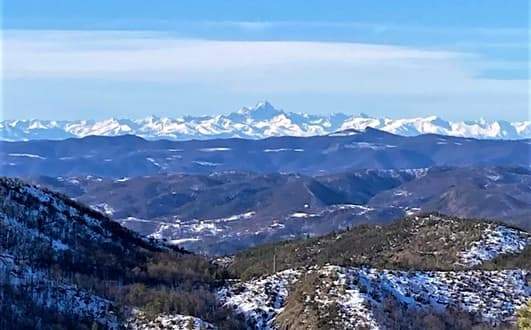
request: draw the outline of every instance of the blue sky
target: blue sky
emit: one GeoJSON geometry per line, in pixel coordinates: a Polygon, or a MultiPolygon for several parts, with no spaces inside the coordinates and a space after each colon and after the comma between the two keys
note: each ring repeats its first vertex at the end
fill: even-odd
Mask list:
{"type": "Polygon", "coordinates": [[[487,119],[525,120],[529,118],[529,10],[527,1],[513,0],[510,6],[501,1],[158,1],[17,1],[3,3],[3,92],[2,117],[8,119],[42,118],[47,119],[78,119],[115,117],[172,116],[226,113],[264,99],[287,111],[365,113],[380,117],[405,117],[435,115],[454,120],[487,119]]]}

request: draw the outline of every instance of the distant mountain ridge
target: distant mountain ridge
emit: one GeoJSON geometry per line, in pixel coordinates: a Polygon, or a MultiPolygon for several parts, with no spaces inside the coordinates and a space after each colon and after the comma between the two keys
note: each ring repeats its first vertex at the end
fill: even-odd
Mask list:
{"type": "Polygon", "coordinates": [[[284,172],[289,173],[314,174],[336,173],[354,169],[387,169],[426,168],[436,166],[529,166],[530,140],[499,140],[475,139],[428,134],[411,137],[396,135],[372,128],[361,130],[346,130],[334,134],[306,137],[274,137],[263,139],[217,139],[180,141],[162,140],[148,140],[132,135],[110,137],[94,136],[61,140],[37,140],[13,142],[0,141],[0,167],[4,175],[15,176],[80,176],[89,175],[119,178],[168,173],[200,173],[204,174],[236,170],[260,173],[284,172]]]}
{"type": "Polygon", "coordinates": [[[213,116],[188,116],[173,118],[151,116],[141,119],[119,119],[111,118],[99,121],[91,120],[58,121],[52,120],[6,120],[0,122],[0,140],[17,141],[39,139],[61,139],[93,135],[112,136],[129,134],[140,136],[147,139],[169,139],[173,140],[227,138],[235,137],[257,139],[275,136],[310,136],[331,134],[335,132],[351,129],[361,130],[370,127],[396,134],[407,136],[412,136],[429,133],[473,138],[504,139],[518,139],[531,138],[531,121],[510,122],[502,120],[450,121],[434,116],[398,119],[382,118],[374,118],[364,114],[348,115],[341,113],[332,113],[328,115],[311,115],[304,113],[287,112],[276,108],[268,102],[258,102],[254,107],[245,107],[235,112],[213,116]]]}

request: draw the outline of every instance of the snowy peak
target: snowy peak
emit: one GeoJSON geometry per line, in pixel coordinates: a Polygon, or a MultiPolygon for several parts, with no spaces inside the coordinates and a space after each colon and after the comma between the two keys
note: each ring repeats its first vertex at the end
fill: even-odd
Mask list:
{"type": "Polygon", "coordinates": [[[249,108],[245,107],[240,110],[239,113],[245,116],[252,121],[261,121],[270,120],[283,113],[283,111],[277,109],[267,101],[263,101],[258,103],[253,107],[249,108]]]}
{"type": "Polygon", "coordinates": [[[375,118],[363,113],[356,115],[348,115],[340,113],[333,113],[326,115],[312,115],[305,113],[286,112],[275,107],[267,101],[262,101],[251,107],[244,107],[238,111],[227,114],[220,114],[213,116],[186,116],[176,119],[163,117],[151,116],[139,120],[119,119],[112,118],[99,121],[86,120],[70,121],[28,120],[11,120],[0,122],[0,139],[12,141],[40,139],[60,139],[93,135],[113,136],[128,134],[138,135],[148,139],[157,139],[164,138],[176,140],[222,138],[237,137],[255,139],[284,135],[295,136],[303,136],[324,135],[347,129],[362,130],[369,127],[400,135],[411,136],[423,134],[436,134],[485,139],[520,139],[531,138],[531,121],[516,122],[479,120],[473,121],[449,121],[435,116],[393,119],[389,118],[375,118]]]}

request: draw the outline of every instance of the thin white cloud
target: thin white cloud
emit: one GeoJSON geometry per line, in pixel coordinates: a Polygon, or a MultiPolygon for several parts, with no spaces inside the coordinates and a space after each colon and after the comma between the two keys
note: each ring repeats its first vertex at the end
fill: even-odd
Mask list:
{"type": "Polygon", "coordinates": [[[472,54],[455,52],[383,45],[347,43],[280,41],[222,41],[177,39],[165,33],[108,31],[93,32],[65,31],[5,31],[4,36],[4,79],[97,79],[104,80],[170,82],[197,84],[215,89],[248,92],[279,93],[347,93],[378,96],[383,95],[424,96],[429,95],[435,98],[469,97],[481,98],[487,95],[491,98],[525,98],[528,92],[526,80],[493,80],[478,78],[480,65],[467,65],[472,61],[481,62],[482,58],[472,54]]]}
{"type": "MultiPolygon", "coordinates": [[[[173,22],[173,26],[178,25],[184,25],[190,28],[198,28],[206,26],[219,28],[240,29],[247,32],[274,31],[281,31],[286,29],[300,31],[320,31],[327,30],[356,31],[372,33],[384,33],[417,34],[437,36],[459,36],[459,38],[484,37],[494,38],[500,41],[504,38],[515,39],[522,41],[527,40],[531,30],[527,27],[483,27],[479,26],[475,27],[430,26],[418,25],[400,25],[385,23],[372,23],[352,21],[335,22],[333,21],[198,21],[194,22],[173,22]]],[[[172,26],[172,22],[167,21],[165,26],[172,26]]]]}
{"type": "Polygon", "coordinates": [[[437,66],[447,66],[465,54],[440,51],[427,51],[413,48],[379,45],[344,43],[305,42],[285,41],[219,41],[176,39],[157,33],[111,32],[79,32],[45,31],[22,32],[6,32],[4,42],[6,68],[5,73],[7,78],[41,78],[60,77],[65,78],[97,77],[106,79],[175,80],[200,80],[204,77],[208,81],[232,75],[251,78],[252,75],[267,76],[271,79],[285,78],[285,73],[291,74],[295,71],[308,70],[307,74],[323,74],[327,71],[349,71],[370,72],[377,68],[395,69],[399,71],[426,69],[437,66]]]}

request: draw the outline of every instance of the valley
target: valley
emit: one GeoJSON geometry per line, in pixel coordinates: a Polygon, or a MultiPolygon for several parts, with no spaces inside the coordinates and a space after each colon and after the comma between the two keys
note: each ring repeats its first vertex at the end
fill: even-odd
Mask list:
{"type": "Polygon", "coordinates": [[[230,254],[254,245],[289,239],[320,236],[335,230],[342,230],[363,224],[385,224],[413,213],[434,212],[463,217],[494,219],[529,230],[531,211],[531,171],[521,167],[435,167],[427,169],[382,170],[355,170],[336,174],[312,176],[293,174],[260,174],[245,172],[222,172],[205,175],[174,174],[137,177],[126,180],[97,177],[43,177],[27,178],[31,182],[66,194],[107,215],[126,227],[147,236],[165,240],[195,252],[216,255],[230,254]]]}

